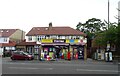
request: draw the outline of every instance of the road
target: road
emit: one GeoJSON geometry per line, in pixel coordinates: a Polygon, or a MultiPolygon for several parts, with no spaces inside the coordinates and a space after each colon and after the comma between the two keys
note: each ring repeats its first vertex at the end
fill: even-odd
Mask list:
{"type": "Polygon", "coordinates": [[[30,61],[24,61],[20,60],[19,62],[19,60],[13,61],[8,58],[3,58],[2,61],[2,73],[5,74],[118,74],[118,65],[117,63],[109,62],[100,61],[96,61],[89,59],[86,61],[80,60],[64,61],[66,60],[52,61],[40,61],[36,60],[30,61]]]}

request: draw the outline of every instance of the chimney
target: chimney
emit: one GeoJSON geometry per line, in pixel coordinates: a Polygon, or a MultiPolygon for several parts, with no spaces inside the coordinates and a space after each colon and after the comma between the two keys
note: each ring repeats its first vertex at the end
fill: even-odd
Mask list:
{"type": "Polygon", "coordinates": [[[52,28],[52,22],[50,22],[49,25],[49,30],[53,29],[52,28]]]}

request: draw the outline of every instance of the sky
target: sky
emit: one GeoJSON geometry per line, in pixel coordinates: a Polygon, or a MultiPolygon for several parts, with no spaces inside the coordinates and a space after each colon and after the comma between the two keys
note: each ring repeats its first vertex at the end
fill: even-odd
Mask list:
{"type": "MultiPolygon", "coordinates": [[[[103,20],[101,21],[107,20],[108,16],[108,10],[107,12],[108,6],[108,0],[0,0],[0,29],[20,29],[26,32],[27,33],[33,27],[44,27],[48,26],[49,23],[52,22],[52,25],[55,26],[69,26],[75,29],[77,24],[80,22],[85,23],[88,19],[93,18],[97,18],[103,20]]],[[[118,3],[120,0],[109,0],[110,2],[110,22],[117,22],[117,20],[114,16],[118,15],[118,10],[117,12],[118,4],[118,3]]]]}

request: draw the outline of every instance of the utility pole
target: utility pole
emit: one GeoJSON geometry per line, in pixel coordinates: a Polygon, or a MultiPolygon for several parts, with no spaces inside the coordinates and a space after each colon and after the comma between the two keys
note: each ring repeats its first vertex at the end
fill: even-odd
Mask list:
{"type": "Polygon", "coordinates": [[[108,30],[109,28],[109,9],[110,3],[109,5],[109,0],[108,1],[108,30]]]}

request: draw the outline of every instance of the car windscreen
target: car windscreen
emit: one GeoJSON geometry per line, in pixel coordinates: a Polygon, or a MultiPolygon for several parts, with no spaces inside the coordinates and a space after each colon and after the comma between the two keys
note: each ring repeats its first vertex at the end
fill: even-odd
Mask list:
{"type": "Polygon", "coordinates": [[[25,55],[30,55],[28,53],[24,52],[22,53],[25,55]]]}

